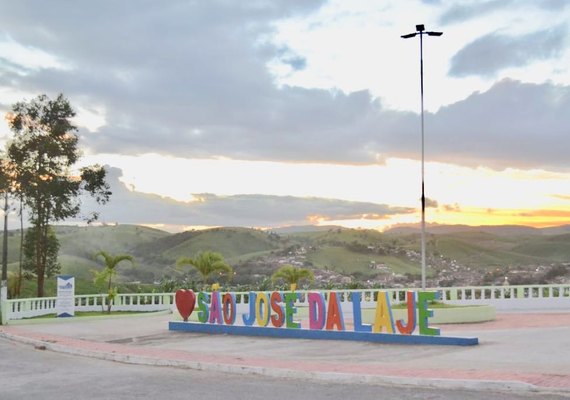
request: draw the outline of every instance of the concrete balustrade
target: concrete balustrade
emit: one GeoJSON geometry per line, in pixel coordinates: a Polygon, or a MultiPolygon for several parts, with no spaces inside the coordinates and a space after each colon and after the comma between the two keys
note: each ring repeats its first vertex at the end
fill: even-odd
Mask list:
{"type": "MultiPolygon", "coordinates": [[[[118,294],[114,300],[112,306],[112,311],[139,311],[144,312],[170,310],[173,306],[174,302],[174,293],[146,293],[144,294],[118,294]]],[[[56,314],[56,297],[47,297],[43,298],[15,299],[7,300],[7,320],[15,320],[52,314],[56,314]]],[[[75,312],[93,312],[106,310],[108,302],[106,295],[75,295],[75,312]]]]}
{"type": "Polygon", "coordinates": [[[451,304],[466,305],[491,305],[495,306],[497,310],[537,309],[570,310],[570,284],[561,284],[559,285],[532,285],[506,286],[496,287],[497,286],[451,288],[437,289],[442,293],[442,300],[447,303],[451,304]]]}
{"type": "MultiPolygon", "coordinates": [[[[570,311],[570,284],[554,285],[489,286],[467,287],[433,288],[427,290],[439,292],[442,301],[449,304],[466,305],[492,305],[498,310],[565,310],[570,311]]],[[[134,294],[118,294],[112,303],[112,311],[128,311],[143,312],[172,310],[176,309],[174,293],[138,293],[134,294]]],[[[16,299],[7,300],[4,307],[7,311],[6,321],[16,320],[52,314],[56,314],[56,297],[16,299]]],[[[361,296],[361,309],[375,308],[378,289],[348,290],[335,290],[340,300],[343,312],[352,313],[352,304],[351,300],[352,293],[359,292],[361,296]]],[[[107,296],[99,294],[95,295],[75,295],[75,311],[93,312],[107,310],[107,296]]],[[[406,291],[415,289],[381,289],[388,293],[391,303],[396,304],[406,301],[406,291]]],[[[236,292],[237,313],[246,312],[249,308],[249,292],[236,292]]],[[[307,293],[311,291],[297,291],[300,295],[300,299],[295,304],[300,307],[308,305],[307,293]]],[[[327,302],[331,291],[318,290],[325,296],[327,302]]]]}

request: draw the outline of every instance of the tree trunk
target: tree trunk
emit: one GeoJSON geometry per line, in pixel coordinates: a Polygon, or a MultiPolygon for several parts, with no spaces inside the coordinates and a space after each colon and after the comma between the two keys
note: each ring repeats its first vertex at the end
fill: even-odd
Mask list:
{"type": "Polygon", "coordinates": [[[44,289],[45,277],[43,271],[40,274],[38,271],[37,280],[37,297],[44,297],[44,289]]]}
{"type": "Polygon", "coordinates": [[[37,231],[36,250],[36,263],[37,285],[37,297],[44,297],[44,289],[46,268],[47,254],[46,245],[47,247],[47,235],[49,227],[43,220],[43,215],[40,214],[39,222],[36,227],[37,231]]]}
{"type": "Polygon", "coordinates": [[[16,288],[15,295],[19,298],[21,293],[21,289],[23,276],[23,251],[24,239],[23,216],[23,201],[20,196],[20,232],[21,230],[20,238],[20,242],[19,265],[19,271],[16,288]]]}
{"type": "Polygon", "coordinates": [[[111,312],[111,300],[112,302],[111,296],[112,280],[112,276],[110,271],[109,276],[108,288],[108,292],[107,303],[108,301],[107,308],[107,313],[110,314],[111,312]]]}
{"type": "Polygon", "coordinates": [[[43,297],[44,291],[43,292],[44,280],[44,275],[41,266],[41,233],[39,227],[35,227],[36,231],[35,256],[35,268],[37,287],[37,297],[43,297]]]}

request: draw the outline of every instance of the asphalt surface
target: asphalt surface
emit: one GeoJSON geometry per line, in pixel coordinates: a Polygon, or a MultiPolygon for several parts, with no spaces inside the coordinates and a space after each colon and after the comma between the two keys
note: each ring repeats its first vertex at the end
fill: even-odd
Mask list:
{"type": "Polygon", "coordinates": [[[410,385],[448,389],[497,390],[501,391],[554,393],[570,397],[570,312],[497,314],[497,321],[476,324],[440,325],[442,335],[478,337],[480,344],[475,346],[390,345],[358,342],[285,339],[198,334],[168,331],[168,323],[174,316],[166,313],[119,317],[84,317],[60,319],[41,319],[16,322],[0,327],[0,337],[32,345],[36,348],[71,354],[136,364],[169,366],[238,374],[257,374],[277,378],[307,379],[340,383],[368,383],[388,385],[410,385]]]}
{"type": "Polygon", "coordinates": [[[0,339],[0,400],[27,400],[31,399],[54,400],[99,400],[103,399],[124,400],[156,399],[183,400],[193,399],[208,400],[230,399],[235,400],[289,400],[302,399],[321,400],[342,399],[375,400],[379,399],[422,400],[512,400],[562,400],[564,395],[536,393],[489,392],[460,389],[423,388],[415,386],[353,384],[277,378],[258,375],[246,376],[209,371],[117,363],[91,358],[38,350],[31,346],[13,341],[0,339]]]}

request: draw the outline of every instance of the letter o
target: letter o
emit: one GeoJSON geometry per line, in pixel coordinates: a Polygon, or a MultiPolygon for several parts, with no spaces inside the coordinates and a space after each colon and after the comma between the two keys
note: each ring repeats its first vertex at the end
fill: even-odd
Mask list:
{"type": "Polygon", "coordinates": [[[227,293],[223,296],[222,303],[222,312],[225,325],[234,325],[236,318],[236,303],[235,296],[231,293],[227,293]]]}
{"type": "Polygon", "coordinates": [[[269,298],[266,292],[261,292],[257,294],[256,303],[256,321],[259,327],[263,327],[267,326],[269,322],[270,316],[270,309],[269,298]]]}

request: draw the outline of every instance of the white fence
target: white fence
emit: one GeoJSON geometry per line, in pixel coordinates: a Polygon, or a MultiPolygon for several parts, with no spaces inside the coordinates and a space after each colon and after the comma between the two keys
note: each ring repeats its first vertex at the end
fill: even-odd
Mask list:
{"type": "MultiPolygon", "coordinates": [[[[565,310],[570,311],[570,284],[558,285],[532,285],[435,288],[429,290],[440,292],[441,300],[449,304],[470,305],[493,305],[498,310],[565,310]]],[[[143,294],[118,294],[112,303],[112,309],[116,311],[141,311],[145,312],[171,310],[175,309],[174,298],[174,293],[145,293],[143,294]]],[[[56,297],[41,298],[15,299],[7,300],[5,306],[6,316],[2,318],[7,321],[34,317],[52,314],[56,314],[56,297]]],[[[371,308],[375,307],[378,289],[362,290],[334,290],[339,295],[343,312],[352,313],[351,292],[361,292],[361,308],[371,308]]],[[[104,311],[107,306],[107,298],[103,295],[75,295],[75,311],[104,311]]],[[[249,306],[249,292],[236,292],[237,313],[245,312],[249,306]]],[[[407,291],[416,289],[385,289],[389,294],[391,302],[395,304],[405,301],[407,291]]],[[[300,306],[307,305],[307,291],[297,291],[301,294],[301,298],[296,304],[300,306]]],[[[330,291],[320,291],[328,299],[330,291]]]]}
{"type": "MultiPolygon", "coordinates": [[[[172,308],[174,301],[174,294],[170,293],[147,293],[145,294],[118,294],[115,298],[112,304],[112,310],[117,311],[140,311],[144,312],[168,310],[172,308]]],[[[52,314],[56,314],[56,297],[47,297],[43,298],[38,298],[16,299],[7,300],[7,320],[14,320],[35,317],[52,314]]],[[[75,295],[75,312],[89,312],[106,310],[108,301],[106,295],[75,295]]]]}
{"type": "Polygon", "coordinates": [[[552,285],[523,285],[494,287],[496,286],[450,288],[438,289],[442,294],[442,300],[447,303],[453,304],[492,305],[498,310],[541,310],[545,309],[556,310],[565,310],[570,311],[570,284],[552,285]]]}

